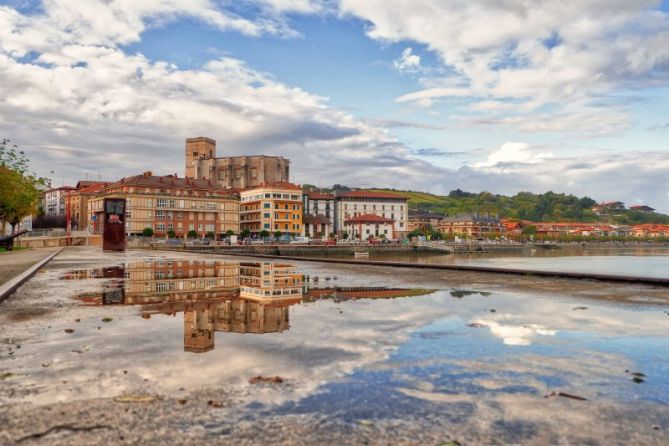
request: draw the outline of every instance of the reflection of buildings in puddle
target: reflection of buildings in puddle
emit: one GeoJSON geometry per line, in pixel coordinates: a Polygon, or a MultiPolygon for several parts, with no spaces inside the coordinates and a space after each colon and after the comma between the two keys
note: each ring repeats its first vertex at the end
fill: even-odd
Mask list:
{"type": "Polygon", "coordinates": [[[284,332],[290,328],[288,307],[304,300],[331,299],[335,300],[394,298],[429,294],[434,290],[378,287],[345,287],[315,288],[305,285],[304,276],[296,271],[292,265],[280,263],[262,262],[234,262],[179,260],[136,261],[122,266],[98,269],[70,271],[60,278],[64,280],[106,279],[100,292],[80,295],[81,300],[89,305],[142,305],[142,317],[149,318],[154,314],[174,315],[184,312],[184,350],[191,352],[204,352],[214,349],[215,331],[259,334],[284,332]]]}
{"type": "Polygon", "coordinates": [[[94,278],[110,279],[123,278],[106,282],[101,293],[88,293],[80,297],[88,305],[142,305],[142,316],[148,318],[152,314],[169,314],[184,313],[184,350],[194,352],[204,352],[214,349],[214,331],[261,334],[281,332],[289,328],[288,306],[301,302],[302,296],[303,276],[295,272],[291,265],[269,263],[245,263],[210,261],[162,261],[134,262],[121,267],[92,270],[71,271],[63,276],[62,280],[78,280],[94,278]]]}

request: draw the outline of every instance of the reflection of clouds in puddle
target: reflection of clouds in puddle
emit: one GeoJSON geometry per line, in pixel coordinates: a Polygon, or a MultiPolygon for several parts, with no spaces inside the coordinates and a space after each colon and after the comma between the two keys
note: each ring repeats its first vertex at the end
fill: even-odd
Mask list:
{"type": "MultiPolygon", "coordinates": [[[[291,399],[299,399],[323,390],[322,385],[361,370],[395,369],[399,364],[386,360],[417,330],[438,342],[439,336],[460,337],[474,343],[525,346],[545,343],[548,336],[560,343],[558,331],[582,332],[594,336],[666,336],[666,314],[647,310],[631,311],[625,306],[589,304],[588,312],[573,312],[574,300],[557,301],[538,296],[521,296],[498,292],[489,296],[467,295],[466,299],[453,299],[450,292],[441,291],[416,298],[335,302],[325,299],[291,307],[290,330],[262,336],[222,332],[216,332],[216,349],[200,355],[183,352],[183,315],[174,318],[156,313],[148,322],[138,316],[139,307],[108,306],[91,308],[71,307],[70,313],[50,321],[55,331],[48,330],[43,338],[25,344],[14,363],[23,375],[20,380],[38,392],[24,399],[40,403],[116,395],[125,392],[154,392],[168,395],[179,389],[234,387],[248,391],[251,398],[275,403],[291,399]],[[279,375],[287,380],[288,385],[256,387],[248,385],[247,380],[254,375],[279,375]],[[419,330],[435,322],[448,319],[460,324],[447,333],[419,330]],[[480,332],[466,327],[467,321],[480,321],[490,328],[490,334],[477,339],[480,332]],[[73,335],[64,335],[61,329],[72,326],[72,318],[81,316],[82,320],[73,335]],[[101,316],[112,316],[114,321],[97,330],[101,316]],[[81,354],[70,353],[84,344],[91,345],[91,350],[81,354]],[[42,369],[39,365],[52,359],[53,366],[42,369]],[[492,307],[498,310],[494,315],[485,309],[492,307]]],[[[441,367],[440,374],[453,373],[447,368],[454,365],[472,373],[462,379],[478,389],[489,402],[503,400],[505,388],[521,384],[543,396],[548,386],[536,376],[568,377],[571,384],[593,390],[610,378],[614,368],[632,367],[623,355],[606,356],[598,351],[569,358],[561,358],[524,354],[509,355],[502,361],[495,357],[483,357],[468,361],[450,358],[413,362],[414,368],[441,367]]],[[[100,280],[66,281],[55,280],[71,263],[64,263],[30,285],[34,294],[22,294],[37,301],[46,297],[61,302],[80,292],[100,288],[100,280]]],[[[422,384],[413,383],[408,373],[400,390],[404,395],[422,399],[443,398],[444,390],[432,382],[442,375],[436,374],[422,384]]],[[[402,283],[401,275],[391,278],[377,277],[369,273],[357,276],[339,273],[338,285],[377,286],[402,283]]],[[[458,398],[477,398],[458,387],[458,398]]],[[[307,265],[307,271],[325,271],[327,267],[307,265]]],[[[128,258],[141,259],[135,253],[128,258]]]]}
{"type": "Polygon", "coordinates": [[[508,325],[499,323],[495,321],[483,319],[477,319],[472,322],[489,328],[492,335],[501,339],[505,345],[510,345],[527,346],[531,344],[533,340],[536,336],[555,336],[557,330],[549,330],[537,324],[521,325],[508,325]]]}

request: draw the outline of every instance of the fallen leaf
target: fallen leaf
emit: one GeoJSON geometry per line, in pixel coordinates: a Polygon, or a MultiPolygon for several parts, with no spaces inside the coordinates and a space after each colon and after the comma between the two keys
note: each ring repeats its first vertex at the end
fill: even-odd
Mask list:
{"type": "Polygon", "coordinates": [[[102,322],[108,323],[109,322],[113,321],[113,318],[107,317],[103,318],[102,317],[102,322]]]}
{"type": "Polygon", "coordinates": [[[76,330],[72,329],[65,329],[64,332],[70,334],[74,332],[76,330]]]}
{"type": "Polygon", "coordinates": [[[207,404],[212,407],[216,407],[218,408],[223,407],[223,403],[219,400],[209,400],[207,404]]]}

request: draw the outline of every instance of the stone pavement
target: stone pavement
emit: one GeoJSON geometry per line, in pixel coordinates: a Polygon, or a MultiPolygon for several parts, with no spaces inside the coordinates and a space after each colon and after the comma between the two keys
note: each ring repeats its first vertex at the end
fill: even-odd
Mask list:
{"type": "Polygon", "coordinates": [[[0,285],[2,285],[44,258],[60,248],[54,247],[55,248],[33,249],[20,250],[0,253],[0,285]]]}

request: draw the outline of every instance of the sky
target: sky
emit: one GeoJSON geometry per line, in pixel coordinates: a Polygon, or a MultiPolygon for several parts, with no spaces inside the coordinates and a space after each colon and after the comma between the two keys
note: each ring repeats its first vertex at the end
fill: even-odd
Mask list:
{"type": "Polygon", "coordinates": [[[336,183],[360,187],[389,187],[445,194],[454,189],[511,194],[521,191],[569,193],[650,206],[669,213],[669,0],[325,0],[0,0],[0,136],[25,149],[37,173],[50,177],[56,186],[87,178],[113,180],[150,170],[157,174],[184,173],[184,139],[203,135],[216,139],[218,155],[263,154],[290,157],[292,182],[330,186],[336,183]]]}

